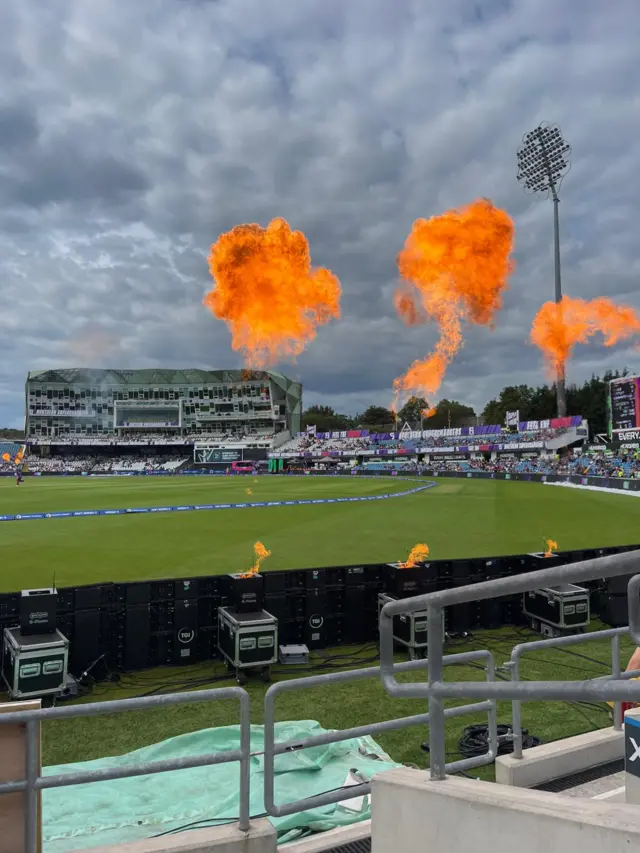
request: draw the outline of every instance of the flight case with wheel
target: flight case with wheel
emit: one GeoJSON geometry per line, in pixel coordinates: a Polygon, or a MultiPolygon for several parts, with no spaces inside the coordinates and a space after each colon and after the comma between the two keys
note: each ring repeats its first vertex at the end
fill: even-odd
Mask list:
{"type": "Polygon", "coordinates": [[[523,594],[523,612],[532,628],[546,637],[553,637],[584,632],[590,621],[590,593],[587,588],[568,583],[530,591],[523,594]]]}
{"type": "Polygon", "coordinates": [[[69,640],[57,630],[47,634],[23,635],[19,627],[4,629],[1,670],[3,680],[10,698],[15,700],[57,695],[63,691],[67,672],[69,649],[69,640]]]}
{"type": "Polygon", "coordinates": [[[249,613],[237,612],[236,608],[228,606],[218,608],[218,647],[229,669],[235,671],[236,677],[239,683],[246,683],[248,673],[259,672],[264,681],[270,681],[270,666],[277,662],[278,642],[278,620],[265,610],[249,613]]]}

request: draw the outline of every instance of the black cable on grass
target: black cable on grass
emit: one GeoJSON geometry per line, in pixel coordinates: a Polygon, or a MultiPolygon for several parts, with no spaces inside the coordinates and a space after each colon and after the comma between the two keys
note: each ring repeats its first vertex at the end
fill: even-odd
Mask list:
{"type": "MultiPolygon", "coordinates": [[[[487,753],[489,749],[489,738],[488,727],[485,723],[466,727],[459,741],[459,751],[463,758],[468,758],[481,756],[487,753]]],[[[498,754],[503,755],[513,753],[513,730],[511,725],[502,724],[497,726],[498,744],[498,754]]],[[[528,730],[522,729],[522,749],[528,749],[542,744],[540,738],[533,735],[529,735],[528,730]]]]}

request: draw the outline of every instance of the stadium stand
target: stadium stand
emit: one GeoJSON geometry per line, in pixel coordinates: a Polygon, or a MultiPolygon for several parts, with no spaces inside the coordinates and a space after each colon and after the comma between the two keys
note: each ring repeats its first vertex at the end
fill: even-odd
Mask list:
{"type": "Polygon", "coordinates": [[[192,459],[184,454],[174,455],[163,455],[149,456],[145,454],[123,456],[105,457],[100,458],[96,456],[71,454],[42,456],[27,454],[24,459],[26,470],[32,473],[109,473],[119,471],[165,471],[170,474],[192,459]]]}
{"type": "Polygon", "coordinates": [[[594,451],[587,455],[569,456],[562,458],[549,456],[532,458],[501,457],[494,461],[472,459],[466,460],[434,460],[418,467],[423,470],[434,470],[440,472],[462,472],[469,471],[556,474],[601,476],[611,478],[640,478],[640,454],[617,454],[610,451],[594,451]]]}
{"type": "MultiPolygon", "coordinates": [[[[419,463],[417,456],[409,458],[365,460],[352,466],[349,462],[340,462],[335,466],[343,469],[388,472],[395,470],[414,471],[419,474],[426,471],[449,472],[505,472],[549,474],[553,473],[618,478],[640,478],[640,452],[625,453],[593,448],[560,457],[548,454],[522,457],[500,454],[494,459],[473,458],[445,459],[435,455],[419,463]]],[[[176,449],[174,453],[149,454],[142,449],[124,454],[111,447],[112,455],[99,454],[71,454],[40,456],[29,453],[25,457],[26,470],[35,473],[101,473],[162,471],[170,473],[191,465],[192,457],[176,449]]],[[[0,461],[0,472],[14,471],[14,466],[0,461]]],[[[316,467],[324,469],[325,462],[318,462],[316,467]]]]}
{"type": "Polygon", "coordinates": [[[229,370],[98,370],[77,368],[29,372],[26,383],[26,437],[29,442],[65,443],[80,440],[123,440],[159,443],[164,441],[189,443],[203,439],[219,441],[249,440],[267,442],[278,433],[296,434],[300,429],[302,388],[300,384],[277,372],[229,370]]]}

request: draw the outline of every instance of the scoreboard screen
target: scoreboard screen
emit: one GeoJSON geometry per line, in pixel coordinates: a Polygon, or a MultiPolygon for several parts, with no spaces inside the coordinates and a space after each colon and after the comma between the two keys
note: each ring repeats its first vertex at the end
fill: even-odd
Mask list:
{"type": "Polygon", "coordinates": [[[610,383],[609,390],[610,430],[613,435],[628,430],[636,430],[640,428],[640,377],[635,376],[614,380],[610,383]]]}

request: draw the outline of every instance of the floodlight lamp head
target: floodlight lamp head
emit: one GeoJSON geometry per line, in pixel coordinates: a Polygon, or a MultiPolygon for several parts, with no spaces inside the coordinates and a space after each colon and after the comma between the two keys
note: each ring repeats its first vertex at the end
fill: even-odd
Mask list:
{"type": "Polygon", "coordinates": [[[556,126],[545,123],[524,135],[522,144],[517,153],[518,172],[517,179],[524,187],[526,192],[547,194],[551,192],[555,196],[564,176],[570,167],[569,160],[571,148],[562,137],[560,129],[556,126]]]}

